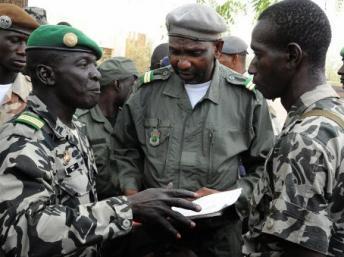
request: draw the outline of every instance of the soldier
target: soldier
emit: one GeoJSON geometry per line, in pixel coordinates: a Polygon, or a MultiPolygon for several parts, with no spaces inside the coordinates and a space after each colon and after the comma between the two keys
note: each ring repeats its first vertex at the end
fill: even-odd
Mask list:
{"type": "Polygon", "coordinates": [[[197,4],[190,4],[178,8],[169,13],[166,19],[169,38],[169,54],[171,65],[147,73],[143,76],[142,84],[126,103],[118,117],[115,127],[116,159],[121,189],[128,195],[134,194],[143,188],[160,187],[168,187],[197,190],[203,195],[240,187],[244,190],[238,202],[224,216],[198,221],[198,232],[190,233],[187,240],[182,241],[199,256],[239,256],[241,252],[241,225],[238,215],[246,216],[251,190],[260,175],[266,154],[272,146],[273,134],[266,103],[259,92],[251,91],[245,87],[245,78],[219,64],[215,57],[219,55],[222,47],[221,33],[227,29],[222,18],[211,8],[197,4]],[[245,164],[247,174],[242,173],[239,168],[241,163],[245,164]]]}
{"type": "Polygon", "coordinates": [[[269,99],[280,97],[283,105],[289,114],[283,129],[265,164],[266,169],[264,175],[255,187],[252,199],[252,210],[249,221],[250,231],[245,239],[244,256],[282,257],[301,256],[307,257],[334,256],[343,256],[344,248],[344,206],[343,202],[344,192],[343,180],[344,176],[344,103],[330,85],[326,84],[325,67],[326,54],[331,40],[331,28],[327,17],[320,7],[310,0],[285,0],[269,7],[258,17],[258,22],[253,31],[251,47],[256,54],[249,67],[249,73],[253,74],[256,87],[269,99]]]}
{"type": "Polygon", "coordinates": [[[161,67],[167,66],[169,64],[168,61],[168,43],[163,43],[161,44],[160,44],[155,48],[151,57],[151,62],[150,69],[152,70],[157,69],[161,67]],[[166,63],[167,61],[167,65],[166,63]]]}
{"type": "Polygon", "coordinates": [[[224,44],[219,58],[219,62],[224,65],[241,74],[244,74],[246,71],[246,57],[248,53],[247,50],[248,46],[241,38],[234,36],[228,36],[223,38],[224,44]]]}
{"type": "Polygon", "coordinates": [[[340,80],[344,90],[344,48],[343,48],[340,53],[340,54],[342,58],[343,64],[339,70],[338,71],[338,75],[340,76],[340,80]]]}
{"type": "Polygon", "coordinates": [[[24,10],[17,6],[12,4],[1,3],[0,6],[0,124],[1,124],[10,119],[15,115],[21,112],[25,107],[27,102],[27,98],[31,90],[31,84],[28,79],[21,73],[26,65],[26,56],[25,54],[26,42],[31,32],[40,25],[28,14],[24,10]]]}
{"type": "Polygon", "coordinates": [[[137,70],[132,60],[124,57],[114,57],[102,63],[98,68],[101,75],[100,84],[100,95],[98,103],[94,108],[86,110],[79,110],[76,115],[81,122],[85,124],[86,133],[94,153],[98,172],[96,180],[96,186],[98,197],[101,200],[116,195],[120,194],[117,175],[112,158],[113,144],[113,127],[115,123],[116,117],[119,110],[127,99],[132,91],[132,87],[138,76],[137,70]]]}
{"type": "Polygon", "coordinates": [[[182,206],[193,209],[200,209],[188,201],[177,197],[195,197],[195,194],[187,191],[151,189],[131,197],[113,197],[98,202],[94,182],[97,171],[93,155],[86,136],[80,131],[80,124],[72,119],[76,108],[91,108],[96,104],[100,93],[99,81],[100,75],[96,68],[96,60],[101,57],[102,51],[97,44],[77,29],[68,26],[42,25],[32,33],[28,41],[27,56],[28,54],[27,69],[31,76],[33,85],[33,94],[29,98],[26,110],[16,118],[3,125],[0,129],[0,235],[0,246],[7,256],[88,256],[98,256],[99,246],[106,240],[124,235],[132,229],[132,218],[144,224],[158,225],[178,237],[181,236],[169,222],[176,221],[189,227],[195,224],[171,210],[170,206],[182,206]]]}

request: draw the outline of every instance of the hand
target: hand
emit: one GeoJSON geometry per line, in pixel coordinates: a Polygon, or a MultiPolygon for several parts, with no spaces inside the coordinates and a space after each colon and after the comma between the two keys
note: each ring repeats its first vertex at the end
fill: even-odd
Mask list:
{"type": "Polygon", "coordinates": [[[135,194],[138,193],[138,190],[134,189],[125,189],[124,192],[125,197],[126,196],[130,196],[135,194]]]}
{"type": "Polygon", "coordinates": [[[171,207],[174,206],[192,210],[195,211],[200,211],[201,207],[183,198],[195,198],[199,196],[192,192],[180,189],[170,189],[152,188],[143,191],[131,196],[128,196],[129,204],[133,212],[134,220],[139,222],[145,225],[149,225],[153,226],[157,225],[174,235],[177,239],[182,238],[180,234],[172,224],[174,222],[191,228],[195,226],[195,223],[190,220],[179,213],[172,210],[171,207]]]}
{"type": "Polygon", "coordinates": [[[199,195],[199,197],[201,197],[212,194],[216,193],[220,192],[219,191],[212,189],[210,189],[206,187],[203,187],[201,188],[195,193],[199,195]]]}

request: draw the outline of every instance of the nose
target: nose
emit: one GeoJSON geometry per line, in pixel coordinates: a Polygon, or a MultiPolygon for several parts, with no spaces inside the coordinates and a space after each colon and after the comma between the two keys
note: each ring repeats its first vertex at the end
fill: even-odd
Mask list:
{"type": "Polygon", "coordinates": [[[90,70],[89,76],[91,80],[98,81],[100,80],[101,76],[100,72],[98,71],[96,67],[95,66],[92,70],[91,72],[90,70]]]}
{"type": "Polygon", "coordinates": [[[184,58],[180,58],[178,61],[178,68],[181,70],[188,70],[191,66],[191,64],[189,60],[184,58]]]}
{"type": "Polygon", "coordinates": [[[256,61],[256,57],[254,57],[250,63],[248,69],[248,73],[252,75],[254,75],[256,72],[256,67],[255,63],[256,61]]]}
{"type": "Polygon", "coordinates": [[[16,50],[17,54],[22,55],[26,56],[25,55],[25,50],[27,45],[25,40],[22,40],[18,46],[17,51],[16,50]]]}
{"type": "Polygon", "coordinates": [[[344,75],[344,64],[343,64],[340,69],[339,69],[337,73],[339,73],[337,74],[341,76],[344,75]]]}

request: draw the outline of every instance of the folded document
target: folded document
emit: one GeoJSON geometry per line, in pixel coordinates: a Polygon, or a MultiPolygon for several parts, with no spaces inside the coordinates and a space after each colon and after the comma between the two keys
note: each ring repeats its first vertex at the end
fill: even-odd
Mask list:
{"type": "Polygon", "coordinates": [[[222,211],[226,208],[234,204],[238,199],[241,193],[242,189],[238,187],[238,189],[222,192],[216,193],[202,197],[193,201],[193,203],[199,204],[202,208],[201,212],[196,212],[189,210],[181,208],[176,207],[172,207],[173,210],[178,212],[187,217],[192,218],[201,218],[218,216],[222,215],[222,211]]]}

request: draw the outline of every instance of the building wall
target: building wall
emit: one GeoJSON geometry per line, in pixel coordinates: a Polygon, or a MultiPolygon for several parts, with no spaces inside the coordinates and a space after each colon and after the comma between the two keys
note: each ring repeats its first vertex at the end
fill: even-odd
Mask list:
{"type": "Polygon", "coordinates": [[[28,0],[1,0],[0,2],[3,3],[10,3],[15,4],[23,8],[28,6],[28,0]]]}

